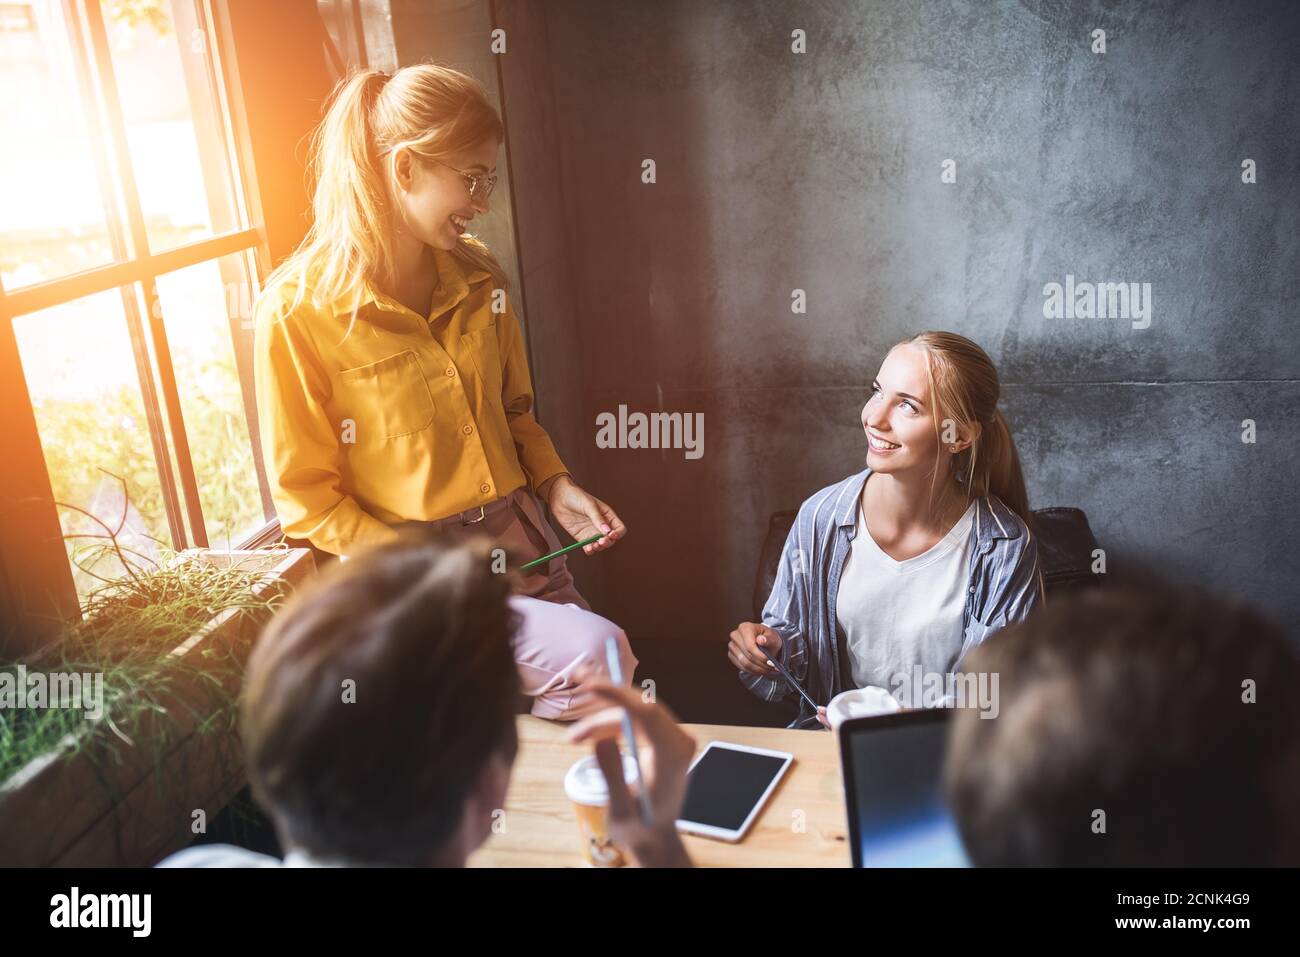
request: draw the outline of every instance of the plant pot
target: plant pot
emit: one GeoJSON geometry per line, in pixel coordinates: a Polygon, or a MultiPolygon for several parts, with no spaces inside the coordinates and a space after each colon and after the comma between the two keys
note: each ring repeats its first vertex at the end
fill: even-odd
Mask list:
{"type": "MultiPolygon", "coordinates": [[[[208,823],[245,784],[241,745],[233,730],[203,730],[202,725],[220,710],[213,701],[215,687],[196,672],[177,681],[161,698],[167,716],[146,715],[135,728],[129,745],[117,741],[112,749],[80,747],[93,726],[89,720],[52,750],[31,761],[0,785],[0,866],[148,866],[191,842],[200,810],[208,823]]],[[[179,656],[201,655],[204,649],[232,655],[241,666],[269,615],[229,609],[217,614],[170,653],[179,656]]],[[[260,599],[290,590],[314,571],[314,558],[308,549],[290,549],[251,589],[260,599]]],[[[256,559],[264,562],[266,552],[193,550],[184,554],[223,565],[256,559]]],[[[236,695],[238,682],[229,676],[217,683],[226,694],[236,695]]]]}

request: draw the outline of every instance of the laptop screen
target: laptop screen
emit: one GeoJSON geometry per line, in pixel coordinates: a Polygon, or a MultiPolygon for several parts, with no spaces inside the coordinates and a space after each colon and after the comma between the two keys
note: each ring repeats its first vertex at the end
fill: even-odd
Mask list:
{"type": "Polygon", "coordinates": [[[841,758],[854,867],[969,867],[956,825],[944,804],[941,791],[941,775],[950,710],[938,708],[853,720],[839,726],[841,758]]]}

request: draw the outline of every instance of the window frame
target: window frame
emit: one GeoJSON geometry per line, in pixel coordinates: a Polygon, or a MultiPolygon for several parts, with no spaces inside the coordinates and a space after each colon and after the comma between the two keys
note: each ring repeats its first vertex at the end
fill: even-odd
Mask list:
{"type": "MultiPolygon", "coordinates": [[[[205,189],[227,191],[238,228],[158,252],[151,250],[126,136],[126,126],[99,0],[59,0],[88,130],[93,150],[115,262],[6,291],[0,280],[0,370],[9,381],[0,393],[15,450],[1,489],[8,505],[21,502],[11,528],[0,536],[6,604],[22,630],[0,640],[20,647],[3,649],[11,653],[33,650],[51,626],[50,605],[59,620],[81,615],[74,580],[13,328],[15,318],[106,291],[120,289],[173,548],[210,547],[157,285],[158,276],[215,260],[226,271],[231,257],[238,257],[242,277],[254,287],[240,301],[252,302],[269,271],[270,258],[265,221],[254,180],[247,123],[234,61],[229,13],[223,0],[169,0],[177,37],[202,31],[204,56],[183,59],[205,189]],[[221,183],[217,183],[204,154],[214,133],[220,138],[221,183]],[[207,83],[206,103],[197,102],[191,81],[207,83]],[[23,598],[32,594],[46,597],[32,609],[23,598]],[[215,129],[199,129],[215,118],[215,129]]],[[[260,448],[251,369],[238,361],[238,340],[233,342],[265,523],[231,548],[246,550],[281,539],[260,448]]]]}

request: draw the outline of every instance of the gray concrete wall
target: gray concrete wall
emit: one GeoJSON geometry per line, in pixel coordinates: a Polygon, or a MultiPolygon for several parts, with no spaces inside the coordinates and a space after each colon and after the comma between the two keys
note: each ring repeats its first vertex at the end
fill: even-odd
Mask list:
{"type": "MultiPolygon", "coordinates": [[[[500,111],[501,104],[496,57],[490,48],[491,8],[489,0],[389,0],[386,20],[392,51],[392,65],[372,64],[375,68],[390,70],[422,62],[435,62],[465,72],[477,80],[500,111]]],[[[518,262],[515,250],[515,226],[508,150],[501,150],[498,166],[499,181],[491,197],[491,215],[480,218],[470,231],[494,251],[506,274],[512,289],[517,289],[519,281],[518,262]]],[[[382,52],[384,30],[367,28],[368,39],[381,38],[376,44],[382,52]]]]}
{"type": "Polygon", "coordinates": [[[528,322],[545,421],[583,484],[618,508],[632,532],[615,550],[571,563],[592,604],[636,636],[718,641],[749,612],[753,567],[768,515],[861,467],[865,450],[858,415],[871,377],[891,343],[922,328],[948,328],[980,341],[1002,370],[1005,407],[1020,445],[1032,504],[1085,508],[1117,576],[1143,562],[1166,576],[1241,595],[1293,628],[1300,622],[1300,512],[1297,508],[1297,223],[1300,219],[1300,78],[1293,64],[1300,17],[1295,3],[737,3],[496,0],[496,16],[511,44],[502,62],[528,322]],[[619,408],[705,413],[705,456],[689,462],[680,450],[597,450],[595,415],[619,408]],[[1122,319],[1044,319],[1043,285],[1076,280],[1151,283],[1153,312],[1149,329],[1122,319]],[[793,288],[807,290],[808,314],[791,314],[793,288]],[[657,161],[657,184],[640,182],[642,159],[657,161]],[[807,53],[790,52],[794,28],[807,31],[807,53]],[[1241,182],[1244,158],[1256,160],[1258,183],[1241,182]],[[955,159],[957,183],[940,182],[943,160],[955,159]],[[1106,53],[1092,53],[1091,31],[1106,30],[1106,53]],[[1256,442],[1241,442],[1243,419],[1255,420],[1256,442]]]}

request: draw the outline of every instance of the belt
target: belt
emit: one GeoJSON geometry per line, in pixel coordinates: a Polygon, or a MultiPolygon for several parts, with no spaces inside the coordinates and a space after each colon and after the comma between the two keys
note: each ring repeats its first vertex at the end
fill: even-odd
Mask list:
{"type": "Polygon", "coordinates": [[[487,516],[507,508],[509,504],[509,496],[504,496],[482,506],[477,507],[437,520],[421,523],[428,526],[439,527],[450,527],[475,524],[482,521],[487,516]]]}

